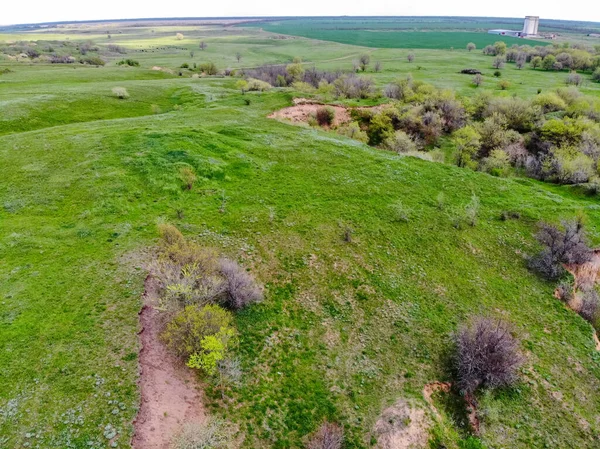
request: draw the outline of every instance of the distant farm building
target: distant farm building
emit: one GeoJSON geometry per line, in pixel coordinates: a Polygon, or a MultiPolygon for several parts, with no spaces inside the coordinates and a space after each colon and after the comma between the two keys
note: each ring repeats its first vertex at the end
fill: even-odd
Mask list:
{"type": "Polygon", "coordinates": [[[527,37],[534,37],[538,35],[539,21],[539,16],[526,16],[524,23],[523,30],[519,31],[514,30],[498,29],[493,29],[488,31],[489,34],[493,34],[514,37],[520,38],[527,37]]]}

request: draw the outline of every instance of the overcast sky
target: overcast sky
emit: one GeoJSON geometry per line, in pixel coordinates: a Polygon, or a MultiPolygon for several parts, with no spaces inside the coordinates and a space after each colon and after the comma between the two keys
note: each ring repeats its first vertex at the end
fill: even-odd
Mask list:
{"type": "Polygon", "coordinates": [[[136,18],[184,17],[273,16],[390,15],[405,16],[409,15],[430,16],[468,16],[521,17],[527,15],[537,15],[542,18],[593,21],[600,22],[600,1],[596,0],[575,1],[571,4],[554,0],[504,0],[500,1],[470,0],[429,0],[425,1],[379,0],[303,0],[297,1],[275,0],[180,0],[172,1],[150,0],[104,0],[100,1],[64,0],[29,0],[24,3],[17,1],[2,0],[4,4],[0,9],[0,24],[34,23],[60,21],[136,18]]]}

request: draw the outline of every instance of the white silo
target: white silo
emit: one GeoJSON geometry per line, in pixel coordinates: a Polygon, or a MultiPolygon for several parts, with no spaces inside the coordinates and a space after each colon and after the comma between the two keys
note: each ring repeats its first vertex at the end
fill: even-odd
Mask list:
{"type": "Polygon", "coordinates": [[[538,33],[539,21],[539,17],[537,16],[526,16],[524,23],[523,33],[526,35],[537,35],[538,33]]]}

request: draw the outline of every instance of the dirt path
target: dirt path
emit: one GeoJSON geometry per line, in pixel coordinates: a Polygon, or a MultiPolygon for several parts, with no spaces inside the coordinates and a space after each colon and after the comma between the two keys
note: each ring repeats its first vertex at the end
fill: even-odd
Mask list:
{"type": "Polygon", "coordinates": [[[132,442],[133,449],[168,449],[172,438],[186,422],[200,422],[205,418],[205,414],[200,391],[194,373],[169,353],[166,348],[159,339],[160,328],[159,313],[152,305],[156,297],[157,286],[149,275],[145,282],[144,305],[140,313],[141,334],[140,339],[142,346],[140,354],[140,376],[141,398],[140,410],[134,423],[135,433],[132,442]]]}

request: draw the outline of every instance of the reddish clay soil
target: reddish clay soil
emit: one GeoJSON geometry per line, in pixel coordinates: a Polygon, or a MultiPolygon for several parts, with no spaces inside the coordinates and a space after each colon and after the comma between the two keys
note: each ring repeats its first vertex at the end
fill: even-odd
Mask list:
{"type": "MultiPolygon", "coordinates": [[[[449,393],[453,385],[449,382],[439,382],[435,381],[424,386],[423,392],[423,396],[430,406],[436,417],[440,419],[441,417],[433,401],[432,397],[434,393],[439,391],[445,393],[449,393]]],[[[467,410],[468,418],[471,429],[475,435],[478,435],[480,430],[480,422],[477,413],[477,406],[475,400],[471,395],[464,398],[467,405],[467,410]]]]}
{"type": "Polygon", "coordinates": [[[142,348],[140,352],[140,376],[141,398],[140,410],[134,424],[135,432],[132,442],[133,449],[168,449],[173,436],[178,432],[183,424],[189,422],[201,422],[206,418],[201,395],[195,373],[170,354],[159,338],[161,323],[159,313],[152,305],[156,298],[157,286],[150,276],[146,280],[146,289],[144,295],[144,305],[140,313],[141,332],[140,337],[142,348]]]}
{"type": "Polygon", "coordinates": [[[350,113],[351,109],[357,109],[361,110],[370,109],[376,111],[380,110],[383,106],[349,108],[344,106],[324,104],[316,101],[304,98],[294,98],[292,106],[284,108],[269,115],[268,118],[288,120],[294,123],[308,123],[310,115],[314,116],[319,108],[326,107],[333,109],[335,112],[335,117],[332,124],[332,128],[352,121],[350,113]]]}
{"type": "Polygon", "coordinates": [[[316,114],[317,110],[323,107],[327,107],[333,109],[335,112],[335,116],[333,122],[333,126],[338,126],[351,121],[350,113],[345,107],[329,105],[326,106],[318,104],[314,104],[299,104],[276,111],[268,116],[268,118],[282,119],[289,120],[295,123],[308,122],[310,116],[316,114]]]}

